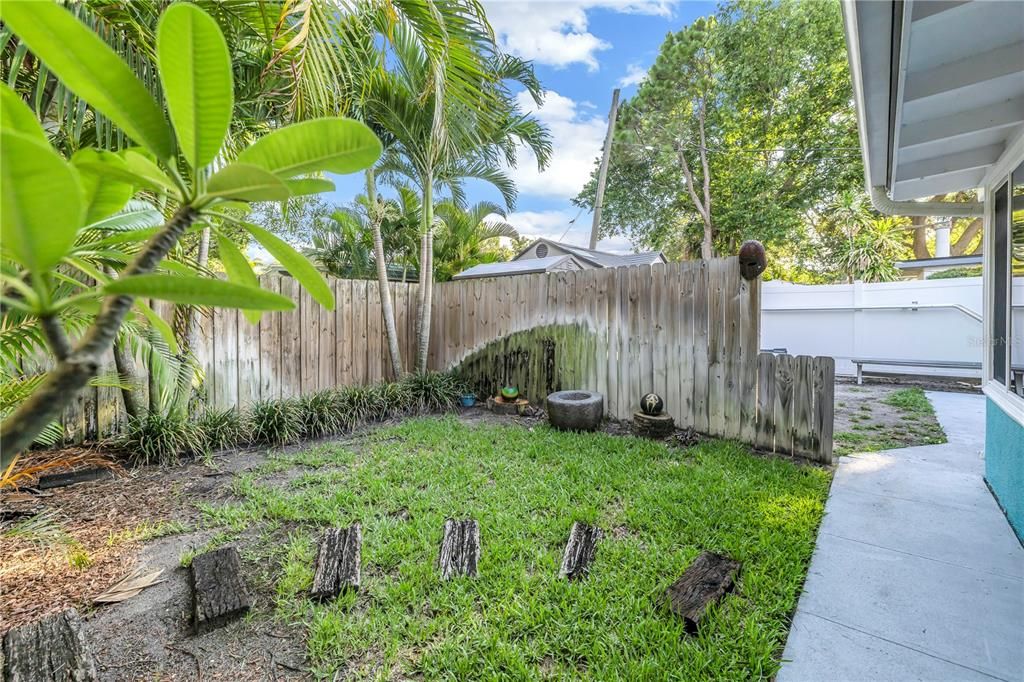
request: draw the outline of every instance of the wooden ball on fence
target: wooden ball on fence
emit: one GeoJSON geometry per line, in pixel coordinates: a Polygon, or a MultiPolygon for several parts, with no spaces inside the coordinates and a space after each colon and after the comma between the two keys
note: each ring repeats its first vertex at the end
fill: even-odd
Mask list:
{"type": "Polygon", "coordinates": [[[765,250],[762,244],[755,240],[748,240],[742,244],[738,255],[741,273],[742,277],[747,280],[752,280],[757,278],[766,268],[766,255],[765,250]]]}
{"type": "Polygon", "coordinates": [[[664,408],[664,403],[661,397],[654,393],[648,393],[641,398],[640,405],[642,413],[649,416],[660,415],[664,408]]]}

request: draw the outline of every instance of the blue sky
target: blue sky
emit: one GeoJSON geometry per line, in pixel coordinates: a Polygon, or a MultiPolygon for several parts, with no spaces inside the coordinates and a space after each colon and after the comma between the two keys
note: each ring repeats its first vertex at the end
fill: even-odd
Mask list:
{"type": "MultiPolygon", "coordinates": [[[[554,144],[553,160],[545,173],[538,173],[533,159],[524,153],[517,168],[510,170],[520,190],[516,211],[507,218],[526,237],[543,236],[585,246],[589,238],[591,216],[585,212],[571,225],[579,210],[569,202],[586,181],[602,145],[612,90],[621,86],[623,98],[632,95],[640,78],[653,61],[667,32],[676,30],[715,10],[714,2],[679,2],[672,0],[540,0],[528,3],[511,0],[483,0],[490,19],[503,49],[533,62],[548,95],[539,110],[524,92],[522,102],[550,127],[554,144]]],[[[336,178],[338,189],[328,200],[345,205],[361,190],[361,177],[336,178]]],[[[500,194],[484,184],[469,187],[469,201],[490,200],[500,204],[500,194]]],[[[627,252],[631,247],[625,239],[615,238],[601,242],[599,248],[627,252]]]]}

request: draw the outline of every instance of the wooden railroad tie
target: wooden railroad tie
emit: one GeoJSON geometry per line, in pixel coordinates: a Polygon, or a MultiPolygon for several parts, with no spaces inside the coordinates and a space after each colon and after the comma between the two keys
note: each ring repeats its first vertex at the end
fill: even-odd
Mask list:
{"type": "Polygon", "coordinates": [[[595,557],[598,542],[603,534],[600,528],[579,522],[574,522],[565,549],[559,574],[559,578],[567,578],[571,581],[585,578],[589,572],[589,568],[595,557]]]}
{"type": "Polygon", "coordinates": [[[74,608],[47,617],[40,621],[13,628],[4,636],[0,658],[0,679],[29,682],[63,682],[70,679],[79,682],[92,682],[99,679],[96,661],[87,644],[80,617],[74,608]]]}
{"type": "Polygon", "coordinates": [[[444,522],[443,536],[438,559],[438,565],[442,580],[447,580],[460,575],[471,577],[476,577],[480,550],[480,534],[478,521],[471,519],[460,520],[449,519],[444,522]]]}
{"type": "Polygon", "coordinates": [[[241,561],[236,548],[232,546],[227,546],[196,556],[193,560],[190,567],[193,595],[193,624],[197,634],[209,631],[247,612],[252,607],[252,598],[241,575],[241,561]]]}
{"type": "Polygon", "coordinates": [[[358,590],[360,586],[361,543],[362,539],[360,523],[356,523],[347,528],[330,528],[325,530],[320,540],[314,566],[314,577],[310,594],[313,599],[324,600],[336,597],[344,590],[352,589],[358,590]]]}
{"type": "Polygon", "coordinates": [[[684,619],[686,631],[691,634],[696,634],[708,605],[717,601],[725,594],[733,589],[736,575],[740,567],[740,563],[732,559],[710,552],[703,552],[693,561],[680,578],[667,588],[666,596],[670,610],[684,619]]]}

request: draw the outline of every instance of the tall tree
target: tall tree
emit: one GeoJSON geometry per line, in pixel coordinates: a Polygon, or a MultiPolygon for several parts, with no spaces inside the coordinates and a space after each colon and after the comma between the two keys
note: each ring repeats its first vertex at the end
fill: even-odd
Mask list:
{"type": "Polygon", "coordinates": [[[499,189],[510,209],[515,200],[515,187],[498,165],[499,158],[513,163],[518,145],[527,145],[532,149],[541,165],[545,165],[552,149],[549,134],[534,118],[522,114],[509,88],[509,81],[524,84],[539,101],[541,93],[531,66],[515,58],[497,53],[494,45],[477,54],[482,70],[472,88],[482,94],[481,99],[469,107],[458,98],[447,98],[435,90],[427,96],[420,94],[435,77],[429,56],[399,28],[395,37],[395,60],[401,68],[383,74],[365,108],[368,120],[380,136],[385,146],[385,153],[377,169],[382,178],[392,183],[410,182],[421,192],[421,207],[416,372],[426,371],[433,286],[434,220],[435,191],[446,187],[458,198],[464,178],[476,178],[489,182],[499,189]]]}
{"type": "MultiPolygon", "coordinates": [[[[837,4],[786,0],[738,0],[722,4],[716,14],[668,36],[647,78],[633,98],[623,104],[620,131],[615,140],[602,216],[603,234],[624,234],[640,247],[669,248],[684,257],[718,251],[732,252],[744,238],[758,238],[770,248],[787,248],[808,238],[808,214],[831,203],[837,193],[862,186],[863,178],[840,13],[837,4]]],[[[579,206],[593,206],[594,178],[575,199],[579,206]]]]}

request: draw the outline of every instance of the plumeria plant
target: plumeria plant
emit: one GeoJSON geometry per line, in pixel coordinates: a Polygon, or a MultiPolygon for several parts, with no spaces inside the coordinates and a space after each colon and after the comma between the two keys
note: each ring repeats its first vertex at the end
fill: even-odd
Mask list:
{"type": "Polygon", "coordinates": [[[120,150],[82,149],[66,160],[50,145],[46,132],[25,102],[11,89],[0,84],[0,157],[2,172],[0,305],[37,320],[55,362],[40,384],[0,425],[3,462],[5,466],[65,409],[95,374],[127,316],[134,310],[144,316],[174,344],[172,331],[140,299],[160,299],[180,304],[240,308],[253,321],[263,311],[292,309],[291,300],[258,287],[258,278],[234,242],[216,230],[226,220],[244,228],[324,307],[334,308],[332,289],[309,261],[272,233],[238,219],[227,207],[240,202],[277,201],[334,189],[320,173],[353,173],[371,166],[381,154],[380,141],[362,122],[341,118],[316,119],[276,129],[229,160],[221,152],[233,115],[232,67],[225,40],[215,20],[193,4],[170,4],[158,25],[156,57],[164,107],[114,51],[63,7],[55,3],[7,2],[0,4],[0,19],[65,86],[120,128],[137,146],[120,150]],[[209,226],[214,230],[228,280],[208,276],[168,257],[185,234],[209,226]],[[79,333],[70,333],[62,318],[72,309],[89,317],[79,333]],[[119,219],[127,210],[146,215],[149,221],[119,219]]]}

